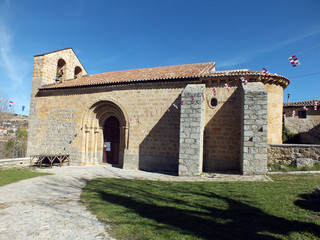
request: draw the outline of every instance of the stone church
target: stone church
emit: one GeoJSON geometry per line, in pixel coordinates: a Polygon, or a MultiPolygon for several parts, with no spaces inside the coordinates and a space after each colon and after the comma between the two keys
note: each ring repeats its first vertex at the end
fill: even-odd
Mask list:
{"type": "Polygon", "coordinates": [[[30,111],[30,119],[28,155],[69,155],[71,165],[94,165],[108,163],[116,167],[149,171],[170,172],[185,176],[195,176],[205,172],[236,172],[244,174],[264,174],[267,170],[267,146],[271,143],[282,143],[282,125],[283,91],[290,82],[287,78],[279,75],[245,69],[222,71],[216,71],[215,62],[210,62],[119,71],[89,75],[72,49],[69,48],[34,56],[34,62],[30,111]]]}

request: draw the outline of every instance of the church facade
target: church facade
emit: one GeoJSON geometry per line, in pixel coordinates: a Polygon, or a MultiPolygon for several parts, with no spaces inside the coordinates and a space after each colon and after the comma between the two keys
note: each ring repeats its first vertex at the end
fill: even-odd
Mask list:
{"type": "Polygon", "coordinates": [[[92,165],[108,163],[118,167],[150,171],[171,172],[187,176],[199,175],[203,172],[230,171],[246,174],[264,174],[267,170],[267,143],[282,143],[282,125],[283,89],[289,84],[289,80],[282,76],[245,69],[225,71],[216,71],[215,62],[129,70],[88,75],[86,71],[72,49],[69,48],[35,56],[32,83],[28,148],[28,154],[69,155],[72,165],[92,165]]]}

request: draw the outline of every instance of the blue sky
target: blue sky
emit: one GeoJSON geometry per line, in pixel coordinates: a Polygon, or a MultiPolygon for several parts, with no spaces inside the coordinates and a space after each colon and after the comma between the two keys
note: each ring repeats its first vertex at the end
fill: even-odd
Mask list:
{"type": "Polygon", "coordinates": [[[164,0],[158,1],[146,0],[103,0],[52,1],[36,0],[0,0],[0,92],[14,103],[16,113],[28,115],[30,98],[33,62],[33,56],[63,48],[72,47],[89,74],[120,70],[214,61],[218,70],[239,69],[247,68],[260,71],[264,67],[271,72],[288,77],[291,83],[284,93],[284,99],[290,92],[292,101],[297,101],[320,98],[320,25],[320,0],[271,0],[267,1],[207,0],[164,0]],[[294,69],[287,58],[295,53],[302,64],[294,69]],[[27,111],[21,112],[21,105],[27,106],[27,111]],[[302,77],[296,76],[309,75],[302,77]]]}

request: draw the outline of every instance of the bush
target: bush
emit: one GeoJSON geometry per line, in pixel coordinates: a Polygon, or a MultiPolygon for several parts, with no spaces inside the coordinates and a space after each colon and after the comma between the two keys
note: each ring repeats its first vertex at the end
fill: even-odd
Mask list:
{"type": "Polygon", "coordinates": [[[283,143],[293,143],[297,141],[298,141],[298,135],[300,134],[297,134],[290,132],[288,128],[284,125],[283,124],[282,133],[282,139],[283,143]]]}
{"type": "Polygon", "coordinates": [[[18,129],[16,133],[15,140],[9,140],[1,144],[0,149],[0,159],[3,158],[17,158],[24,157],[26,156],[27,144],[27,130],[25,129],[18,129]]]}

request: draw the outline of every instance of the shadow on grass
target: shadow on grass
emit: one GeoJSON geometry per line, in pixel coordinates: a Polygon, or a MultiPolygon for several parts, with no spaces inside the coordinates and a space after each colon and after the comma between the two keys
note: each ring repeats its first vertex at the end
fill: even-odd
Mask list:
{"type": "MultiPolygon", "coordinates": [[[[166,225],[168,229],[185,234],[189,234],[204,239],[263,239],[268,240],[279,238],[268,235],[273,234],[289,235],[292,232],[307,232],[317,237],[320,237],[319,226],[315,224],[289,220],[274,216],[269,215],[257,208],[238,201],[209,192],[189,192],[189,194],[199,196],[199,203],[191,203],[186,200],[177,199],[166,196],[157,196],[142,189],[132,188],[118,185],[113,188],[121,187],[124,193],[132,193],[132,195],[125,196],[121,193],[117,194],[104,191],[97,191],[103,201],[122,206],[144,218],[150,219],[160,224],[156,230],[158,230],[166,225]],[[205,199],[213,199],[219,202],[223,202],[226,207],[222,209],[209,206],[205,199]],[[145,200],[135,200],[135,192],[139,194],[145,195],[145,200]],[[155,204],[155,202],[160,203],[162,204],[155,204]]],[[[154,223],[150,223],[154,228],[154,223]]]]}
{"type": "Polygon", "coordinates": [[[298,195],[304,200],[297,200],[294,202],[296,206],[298,206],[303,209],[310,210],[315,212],[319,212],[320,214],[320,194],[318,195],[316,195],[312,193],[310,194],[306,194],[298,195]]]}

